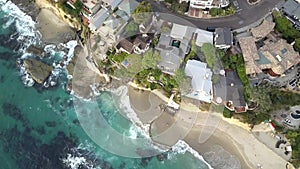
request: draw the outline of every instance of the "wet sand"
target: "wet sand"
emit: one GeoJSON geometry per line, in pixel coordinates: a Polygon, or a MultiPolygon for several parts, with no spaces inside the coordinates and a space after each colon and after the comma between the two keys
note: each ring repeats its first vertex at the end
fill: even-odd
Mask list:
{"type": "MultiPolygon", "coordinates": [[[[176,139],[183,139],[194,149],[204,156],[204,160],[207,157],[208,162],[210,163],[208,158],[210,157],[208,153],[213,149],[222,149],[221,153],[218,157],[226,155],[225,159],[235,162],[238,160],[242,169],[250,169],[257,168],[257,164],[262,164],[263,168],[279,169],[284,168],[287,162],[263,144],[256,139],[250,131],[247,125],[232,119],[224,119],[221,114],[216,113],[202,112],[194,105],[187,103],[181,103],[181,111],[174,116],[171,116],[162,112],[159,116],[156,116],[154,121],[152,121],[151,130],[155,137],[153,140],[168,145],[172,145],[176,139]],[[202,137],[200,138],[200,132],[202,137]]],[[[138,96],[142,93],[136,94],[133,89],[128,91],[131,99],[131,103],[134,105],[138,103],[144,103],[139,99],[149,96],[150,91],[141,92],[146,96],[138,96]]],[[[153,99],[158,99],[166,102],[167,98],[155,91],[150,93],[153,93],[160,97],[152,98],[153,99]]]]}

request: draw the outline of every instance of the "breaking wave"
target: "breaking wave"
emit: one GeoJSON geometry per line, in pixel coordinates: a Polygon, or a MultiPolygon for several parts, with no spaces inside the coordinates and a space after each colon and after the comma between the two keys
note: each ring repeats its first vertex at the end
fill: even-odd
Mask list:
{"type": "Polygon", "coordinates": [[[181,140],[177,140],[179,141],[174,145],[172,146],[171,151],[172,152],[168,153],[168,158],[171,159],[176,155],[179,154],[183,154],[187,152],[191,153],[192,155],[204,163],[211,169],[213,169],[213,168],[208,162],[204,160],[203,156],[201,156],[198,152],[188,145],[185,141],[181,140]]]}

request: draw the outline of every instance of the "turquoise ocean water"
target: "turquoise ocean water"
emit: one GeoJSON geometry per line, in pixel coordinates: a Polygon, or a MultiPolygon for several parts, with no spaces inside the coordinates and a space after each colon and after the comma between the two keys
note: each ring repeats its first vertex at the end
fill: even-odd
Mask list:
{"type": "MultiPolygon", "coordinates": [[[[197,158],[191,153],[187,151],[179,152],[175,151],[164,153],[165,160],[161,161],[156,157],[148,158],[131,158],[121,157],[106,151],[97,145],[89,138],[80,125],[75,112],[72,99],[73,97],[64,90],[67,79],[67,75],[62,69],[58,76],[58,84],[55,88],[47,89],[37,85],[30,87],[24,85],[20,76],[20,71],[16,63],[19,58],[36,56],[24,55],[24,51],[30,44],[35,43],[38,37],[35,31],[34,23],[30,18],[20,11],[12,3],[0,0],[0,165],[0,169],[53,169],[74,168],[79,169],[92,168],[137,169],[143,168],[152,169],[204,169],[208,168],[203,161],[197,158]]],[[[100,110],[104,110],[107,120],[117,131],[130,134],[133,126],[131,122],[119,114],[115,104],[110,101],[112,96],[108,91],[100,95],[97,99],[100,110]]],[[[43,60],[49,62],[55,62],[55,59],[61,59],[58,53],[54,53],[43,60]]]]}

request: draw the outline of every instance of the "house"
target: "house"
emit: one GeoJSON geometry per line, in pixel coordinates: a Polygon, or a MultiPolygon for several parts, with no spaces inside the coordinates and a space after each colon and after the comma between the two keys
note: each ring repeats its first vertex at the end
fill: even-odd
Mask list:
{"type": "Polygon", "coordinates": [[[287,0],[284,4],[281,9],[285,15],[292,23],[298,25],[296,26],[300,26],[300,6],[299,2],[297,2],[294,0],[287,0]]]}
{"type": "Polygon", "coordinates": [[[213,8],[221,8],[225,7],[229,5],[229,0],[179,0],[182,1],[190,1],[189,12],[188,11],[189,16],[198,17],[199,17],[199,13],[205,10],[213,8]]]}
{"type": "Polygon", "coordinates": [[[260,68],[263,69],[269,69],[269,74],[272,76],[279,76],[283,74],[284,74],[284,72],[300,62],[300,58],[299,53],[295,51],[292,45],[288,44],[285,40],[281,39],[275,42],[266,40],[264,43],[265,45],[258,50],[260,57],[262,58],[265,57],[267,62],[268,61],[270,62],[268,63],[259,64],[261,59],[258,62],[260,68]]]}
{"type": "Polygon", "coordinates": [[[271,76],[279,76],[285,73],[284,72],[300,62],[300,57],[298,52],[294,51],[293,46],[289,44],[284,40],[280,39],[274,42],[269,40],[268,39],[264,41],[264,46],[263,46],[257,50],[256,44],[255,43],[255,39],[251,37],[239,38],[239,43],[242,51],[245,63],[246,73],[248,75],[255,75],[263,71],[267,71],[271,76]]]}
{"type": "Polygon", "coordinates": [[[266,20],[262,20],[264,21],[258,26],[252,29],[251,30],[252,35],[255,39],[257,41],[265,37],[274,29],[275,25],[275,24],[276,23],[272,22],[266,20]]]}
{"type": "Polygon", "coordinates": [[[149,48],[151,42],[154,36],[153,35],[153,34],[148,33],[150,34],[140,34],[136,36],[134,40],[129,39],[131,38],[126,38],[121,40],[116,47],[117,51],[120,52],[122,51],[127,53],[130,54],[132,53],[141,54],[145,53],[149,48]]]}
{"type": "Polygon", "coordinates": [[[214,43],[215,41],[215,46],[220,49],[227,49],[231,47],[233,43],[233,36],[232,32],[230,28],[216,28],[215,31],[215,36],[214,43]]]}
{"type": "Polygon", "coordinates": [[[217,104],[221,104],[221,103],[225,105],[225,107],[231,111],[236,111],[234,112],[239,113],[246,112],[248,107],[245,101],[244,97],[243,88],[244,88],[242,83],[236,71],[225,71],[225,76],[221,75],[219,77],[219,81],[214,86],[214,100],[217,104]],[[217,102],[217,98],[219,99],[217,102]]]}
{"type": "Polygon", "coordinates": [[[249,75],[253,75],[253,76],[257,74],[262,73],[262,70],[257,66],[256,61],[259,60],[260,56],[258,54],[257,48],[255,43],[255,39],[252,37],[245,37],[239,39],[239,44],[241,48],[243,55],[245,64],[246,74],[249,75]]]}
{"type": "Polygon", "coordinates": [[[196,29],[195,33],[196,37],[196,45],[200,47],[205,43],[209,43],[213,44],[213,33],[211,32],[200,29],[196,29]]]}
{"type": "Polygon", "coordinates": [[[220,8],[221,8],[225,7],[229,5],[229,0],[190,0],[190,7],[194,8],[203,9],[220,8]]]}
{"type": "Polygon", "coordinates": [[[172,44],[170,44],[172,39],[170,36],[167,36],[163,34],[160,37],[158,45],[157,44],[156,48],[159,52],[161,56],[161,61],[157,64],[158,68],[162,70],[162,72],[172,75],[174,75],[175,70],[179,68],[182,60],[183,60],[184,56],[180,52],[178,47],[172,46],[172,44]]]}
{"type": "Polygon", "coordinates": [[[108,10],[104,8],[101,9],[93,16],[91,18],[88,26],[92,32],[96,32],[102,25],[107,18],[108,18],[109,14],[108,10]]]}
{"type": "Polygon", "coordinates": [[[118,8],[118,5],[123,1],[121,0],[102,0],[103,4],[104,7],[107,8],[111,8],[109,9],[114,10],[117,6],[118,8]]]}
{"type": "Polygon", "coordinates": [[[181,61],[184,59],[185,55],[189,53],[190,49],[189,43],[193,36],[194,28],[176,24],[173,24],[172,28],[170,32],[171,33],[165,33],[161,34],[158,44],[156,47],[162,57],[162,60],[158,63],[158,67],[165,73],[172,75],[174,74],[175,70],[179,68],[181,61]]]}
{"type": "Polygon", "coordinates": [[[192,92],[184,96],[194,99],[204,102],[209,103],[211,103],[212,99],[212,92],[213,94],[212,87],[212,79],[211,81],[212,76],[212,72],[211,70],[207,68],[207,64],[199,61],[193,60],[188,60],[187,65],[186,63],[185,71],[186,75],[192,79],[192,92]]]}
{"type": "Polygon", "coordinates": [[[82,0],[83,5],[83,9],[82,13],[84,17],[86,17],[89,21],[93,15],[94,15],[100,10],[101,6],[101,1],[99,0],[82,0]]]}
{"type": "Polygon", "coordinates": [[[135,0],[123,0],[118,7],[119,9],[125,12],[126,12],[127,15],[131,15],[134,10],[135,10],[138,5],[138,2],[135,0]]]}
{"type": "Polygon", "coordinates": [[[101,37],[102,40],[106,42],[109,47],[113,47],[118,41],[121,35],[121,33],[124,29],[130,19],[130,15],[131,15],[130,11],[134,10],[137,7],[138,3],[134,0],[125,0],[120,3],[120,4],[116,10],[114,10],[112,14],[110,14],[108,18],[104,21],[102,26],[97,30],[97,32],[101,37]]]}
{"type": "Polygon", "coordinates": [[[112,15],[110,15],[103,23],[103,24],[96,32],[101,38],[101,40],[106,42],[106,43],[109,47],[113,47],[117,42],[120,36],[120,33],[122,30],[126,25],[126,21],[123,20],[123,18],[117,18],[112,15]]]}
{"type": "Polygon", "coordinates": [[[236,71],[227,71],[225,77],[226,75],[226,90],[227,94],[226,95],[226,99],[227,103],[225,105],[228,109],[233,108],[236,113],[246,112],[247,108],[247,105],[245,101],[243,89],[244,89],[244,87],[236,71]]]}

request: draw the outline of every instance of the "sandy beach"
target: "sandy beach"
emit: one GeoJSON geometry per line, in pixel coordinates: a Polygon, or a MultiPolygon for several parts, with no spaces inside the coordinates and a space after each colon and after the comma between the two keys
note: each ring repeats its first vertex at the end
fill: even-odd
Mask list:
{"type": "MultiPolygon", "coordinates": [[[[242,123],[232,119],[224,119],[221,114],[216,113],[202,112],[194,105],[186,103],[182,103],[180,112],[173,116],[158,109],[152,109],[156,107],[149,108],[149,104],[155,102],[166,103],[167,98],[158,91],[151,92],[146,90],[136,90],[131,86],[128,91],[132,107],[136,111],[140,109],[144,106],[147,108],[147,113],[152,112],[152,118],[148,117],[148,119],[154,119],[151,122],[151,129],[154,136],[153,140],[164,144],[171,145],[178,139],[181,139],[187,142],[190,146],[201,154],[210,164],[214,163],[216,164],[215,168],[217,169],[225,166],[233,168],[239,166],[243,169],[253,169],[260,165],[265,169],[285,169],[286,167],[287,161],[282,158],[255,138],[253,134],[250,131],[248,125],[242,123]],[[158,97],[148,97],[154,94],[158,97]],[[215,160],[220,157],[218,164],[215,160]],[[154,99],[159,99],[159,101],[154,99]]],[[[140,118],[141,113],[137,113],[140,118]]]]}
{"type": "Polygon", "coordinates": [[[42,8],[40,12],[37,19],[38,21],[37,27],[41,34],[42,34],[42,38],[45,43],[51,43],[56,44],[68,42],[70,40],[75,39],[75,35],[74,31],[70,28],[68,24],[63,21],[50,10],[45,8],[42,8]]]}
{"type": "MultiPolygon", "coordinates": [[[[242,169],[251,169],[256,168],[258,164],[262,165],[264,169],[284,169],[287,162],[263,144],[257,140],[249,130],[247,126],[233,120],[224,120],[221,114],[205,112],[201,112],[197,106],[187,103],[182,103],[180,111],[173,115],[163,112],[160,106],[168,101],[169,99],[156,90],[152,92],[148,90],[137,90],[130,85],[128,93],[132,107],[135,111],[143,123],[147,124],[151,124],[151,134],[155,141],[168,145],[174,145],[179,139],[184,140],[193,148],[201,154],[210,164],[213,163],[210,158],[214,159],[214,155],[227,159],[223,162],[231,162],[236,165],[240,165],[242,169]],[[217,150],[223,150],[216,153],[217,150]]],[[[38,28],[42,35],[44,42],[57,44],[68,40],[74,38],[74,31],[70,28],[68,24],[63,21],[50,10],[42,8],[38,16],[38,28]]],[[[108,81],[107,77],[100,73],[91,63],[86,60],[87,52],[84,50],[80,53],[74,73],[77,71],[76,76],[77,81],[73,81],[73,88],[78,95],[89,97],[91,90],[90,86],[96,82],[99,76],[102,82],[108,81]],[[90,73],[90,77],[85,75],[90,73]]],[[[219,168],[217,165],[215,168],[219,168]]]]}

